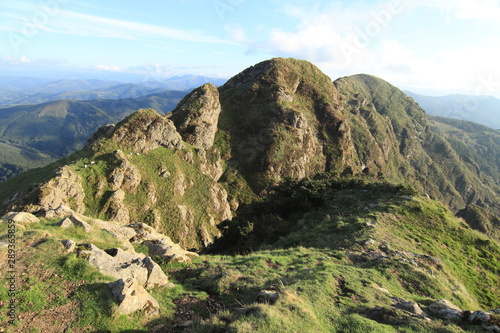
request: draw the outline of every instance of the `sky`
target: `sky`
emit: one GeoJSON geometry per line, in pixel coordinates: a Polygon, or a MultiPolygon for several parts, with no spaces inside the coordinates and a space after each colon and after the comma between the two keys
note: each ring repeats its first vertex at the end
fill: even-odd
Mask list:
{"type": "Polygon", "coordinates": [[[366,0],[362,1],[334,0],[119,0],[96,1],[82,0],[18,0],[0,2],[0,73],[51,77],[128,78],[132,72],[136,81],[145,81],[189,74],[228,78],[257,63],[275,57],[290,57],[311,61],[333,80],[343,76],[361,73],[376,75],[402,89],[428,95],[443,95],[457,93],[472,95],[492,95],[500,99],[500,0],[366,0]]]}

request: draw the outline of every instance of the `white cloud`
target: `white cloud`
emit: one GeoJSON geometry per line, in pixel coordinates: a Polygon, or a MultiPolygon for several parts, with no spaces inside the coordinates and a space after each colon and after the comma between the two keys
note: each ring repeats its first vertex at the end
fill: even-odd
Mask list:
{"type": "Polygon", "coordinates": [[[11,65],[20,65],[39,66],[58,65],[66,63],[67,61],[63,59],[51,59],[33,58],[24,56],[16,57],[2,55],[0,58],[0,62],[4,64],[11,65]]]}
{"type": "Polygon", "coordinates": [[[211,43],[234,44],[234,43],[217,37],[208,35],[200,31],[176,29],[170,27],[132,21],[116,19],[93,15],[89,15],[72,11],[65,10],[63,5],[55,8],[47,8],[23,2],[13,2],[9,1],[0,4],[0,8],[8,9],[0,12],[0,16],[9,20],[9,25],[4,24],[0,25],[0,30],[4,30],[21,33],[26,26],[35,24],[36,28],[53,33],[67,34],[79,36],[86,36],[106,38],[113,38],[129,40],[148,39],[162,39],[204,43],[211,43]],[[42,24],[35,22],[37,18],[42,24]]]}
{"type": "Polygon", "coordinates": [[[75,35],[84,36],[125,39],[131,40],[140,39],[145,37],[152,38],[161,38],[185,41],[207,43],[223,43],[227,44],[231,42],[215,37],[204,34],[198,31],[188,31],[144,23],[114,19],[62,10],[58,18],[57,22],[54,22],[53,27],[57,32],[75,35]]]}
{"type": "MultiPolygon", "coordinates": [[[[473,9],[467,2],[460,0],[445,0],[438,2],[424,0],[407,3],[395,0],[368,5],[358,2],[343,6],[337,2],[326,9],[317,7],[310,10],[289,6],[282,9],[284,13],[300,21],[294,29],[275,28],[271,30],[262,41],[246,41],[242,38],[238,39],[249,48],[264,51],[274,56],[293,57],[308,60],[314,63],[333,79],[346,75],[365,73],[376,75],[404,89],[420,91],[435,91],[474,94],[478,83],[489,75],[500,82],[500,70],[497,65],[500,54],[500,40],[486,42],[482,40],[457,40],[446,44],[447,49],[440,49],[440,45],[428,46],[425,34],[434,32],[439,37],[440,31],[433,30],[432,25],[424,28],[420,43],[407,35],[402,36],[397,29],[404,20],[414,13],[415,6],[432,6],[436,8],[450,10],[454,17],[482,19],[490,19],[496,12],[499,0],[471,0],[480,7],[473,9]],[[473,41],[476,45],[467,45],[473,41]]],[[[500,96],[500,90],[489,94],[500,96]]],[[[244,32],[240,30],[239,35],[244,36],[244,32]]]]}
{"type": "Polygon", "coordinates": [[[438,8],[446,14],[448,18],[453,19],[471,20],[490,21],[496,23],[500,22],[500,0],[442,0],[438,1],[432,0],[413,0],[412,4],[415,6],[422,6],[438,8]]]}
{"type": "Polygon", "coordinates": [[[96,65],[92,68],[101,71],[108,71],[119,72],[124,70],[121,66],[113,65],[96,65]]]}

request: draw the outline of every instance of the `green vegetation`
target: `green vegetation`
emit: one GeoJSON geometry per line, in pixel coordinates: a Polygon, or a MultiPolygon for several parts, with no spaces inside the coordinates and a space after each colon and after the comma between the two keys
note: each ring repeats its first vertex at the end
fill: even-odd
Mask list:
{"type": "MultiPolygon", "coordinates": [[[[85,215],[109,220],[120,208],[131,218],[126,221],[147,223],[185,247],[198,249],[201,255],[189,263],[169,263],[154,257],[176,287],[152,289],[151,293],[161,306],[159,317],[147,318],[140,310],[129,316],[113,316],[115,306],[107,284],[110,280],[75,255],[64,252],[60,239],[71,238],[78,242],[90,242],[104,249],[121,245],[106,232],[85,233],[78,228],[58,229],[53,221],[30,224],[18,231],[18,242],[23,245],[19,262],[29,275],[20,286],[21,321],[43,315],[60,306],[73,315],[50,329],[82,331],[146,331],[156,327],[173,332],[387,332],[476,332],[477,326],[437,319],[426,320],[394,307],[398,299],[415,302],[424,308],[437,299],[446,299],[465,310],[489,310],[500,307],[500,245],[498,241],[498,189],[497,132],[468,123],[427,117],[422,109],[398,89],[371,75],[358,75],[333,82],[309,62],[280,58],[258,64],[233,78],[219,90],[222,109],[214,148],[204,151],[187,144],[175,150],[162,147],[144,152],[104,137],[66,159],[15,177],[0,184],[0,203],[13,195],[13,189],[29,191],[53,177],[58,167],[65,165],[83,180],[85,215]],[[278,297],[271,300],[261,295],[263,289],[278,297]],[[223,222],[230,205],[234,218],[223,222]],[[493,157],[481,159],[483,152],[492,152],[493,157]],[[208,175],[222,173],[218,182],[208,175]]],[[[164,118],[149,108],[130,115],[116,126],[125,134],[148,135],[145,124],[159,124],[164,118]]],[[[6,238],[6,225],[0,225],[0,241],[6,238]]],[[[149,253],[145,245],[135,245],[136,252],[149,253]]],[[[6,287],[0,286],[0,301],[6,299],[6,287]]],[[[23,205],[33,198],[21,197],[23,205]]]]}

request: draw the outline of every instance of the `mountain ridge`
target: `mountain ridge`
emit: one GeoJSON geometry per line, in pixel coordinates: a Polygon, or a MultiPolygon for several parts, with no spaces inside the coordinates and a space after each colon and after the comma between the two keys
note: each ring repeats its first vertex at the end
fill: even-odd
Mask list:
{"type": "MultiPolygon", "coordinates": [[[[498,229],[498,187],[495,160],[473,161],[483,149],[495,149],[495,134],[462,122],[458,126],[475,128],[463,141],[459,141],[464,130],[453,126],[453,121],[431,118],[409,97],[389,83],[368,74],[342,78],[333,81],[311,63],[294,59],[275,58],[248,68],[219,88],[207,83],[185,96],[171,113],[163,115],[150,108],[137,110],[116,124],[101,126],[82,149],[48,166],[23,173],[0,184],[0,212],[23,211],[38,214],[39,221],[18,226],[18,240],[27,245],[19,266],[32,275],[39,266],[48,274],[34,286],[23,280],[20,313],[30,327],[34,328],[40,307],[30,308],[24,305],[50,291],[44,305],[48,310],[71,302],[76,317],[61,319],[54,314],[45,326],[70,326],[75,332],[140,330],[159,331],[281,332],[285,330],[308,332],[475,332],[479,330],[499,330],[500,280],[498,229]],[[152,287],[144,309],[118,316],[124,299],[113,295],[117,286],[137,283],[115,281],[114,271],[103,274],[89,264],[98,256],[106,258],[101,266],[112,266],[115,261],[138,257],[120,268],[138,261],[163,276],[169,287],[152,287]],[[198,252],[190,262],[178,263],[161,256],[169,245],[147,235],[152,228],[183,248],[198,252]],[[120,245],[108,238],[117,231],[129,243],[137,240],[143,244],[120,245]],[[108,232],[91,231],[96,224],[106,225],[108,232]],[[72,238],[81,242],[71,251],[66,247],[72,238]],[[60,226],[73,223],[65,232],[60,226]],[[150,318],[151,307],[159,311],[150,318]],[[28,264],[30,256],[38,265],[28,264]]],[[[0,223],[0,242],[8,237],[6,223],[0,223]]],[[[0,298],[7,294],[7,288],[0,286],[0,298]]],[[[139,289],[128,292],[133,296],[145,293],[139,289]]]]}

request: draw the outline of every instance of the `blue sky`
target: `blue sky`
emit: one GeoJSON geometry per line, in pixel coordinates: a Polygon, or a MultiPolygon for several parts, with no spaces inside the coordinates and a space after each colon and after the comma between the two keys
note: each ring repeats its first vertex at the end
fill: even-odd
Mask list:
{"type": "Polygon", "coordinates": [[[144,80],[188,74],[195,74],[218,77],[231,77],[251,65],[273,57],[291,57],[308,60],[314,63],[333,79],[346,75],[365,73],[376,75],[403,89],[425,94],[441,95],[452,93],[500,96],[500,0],[367,0],[363,1],[265,0],[120,0],[96,1],[74,0],[18,0],[0,2],[0,72],[27,75],[61,76],[116,77],[124,73],[133,73],[144,80]]]}

